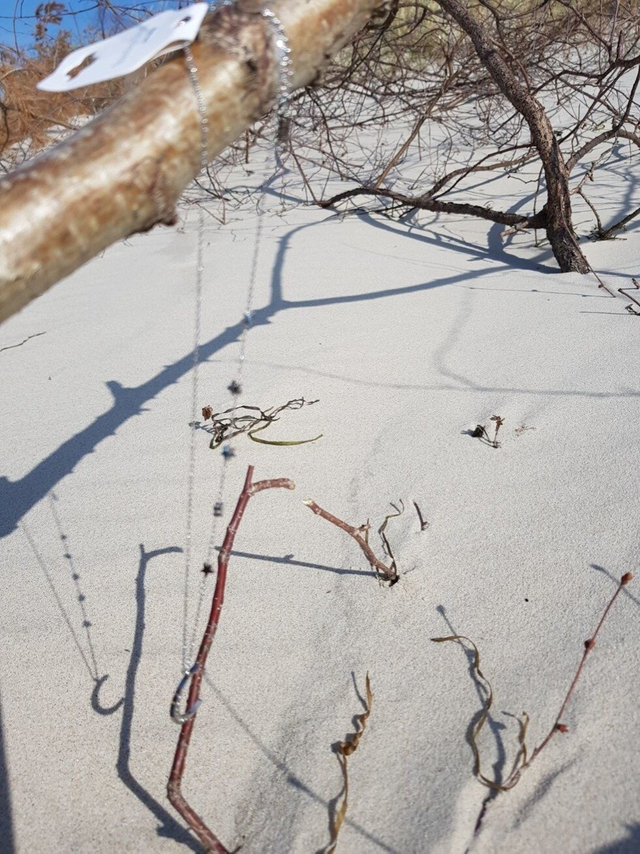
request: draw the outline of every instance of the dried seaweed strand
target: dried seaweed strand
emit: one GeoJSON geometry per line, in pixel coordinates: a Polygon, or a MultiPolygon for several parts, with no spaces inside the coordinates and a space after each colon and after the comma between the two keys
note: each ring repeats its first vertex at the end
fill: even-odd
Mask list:
{"type": "Polygon", "coordinates": [[[384,552],[389,558],[391,562],[390,567],[397,576],[397,565],[389,542],[385,532],[387,526],[390,519],[398,517],[404,512],[405,508],[401,498],[398,503],[402,506],[399,509],[395,504],[391,503],[391,505],[395,512],[387,515],[378,530],[382,543],[384,552]]]}
{"type": "Polygon", "coordinates": [[[525,711],[519,720],[520,728],[518,739],[519,749],[511,772],[504,783],[500,784],[481,773],[480,756],[477,739],[482,728],[488,719],[493,700],[492,686],[480,668],[480,656],[477,646],[467,636],[457,635],[430,639],[434,642],[439,643],[449,641],[466,641],[474,648],[474,670],[487,693],[482,713],[471,734],[470,741],[475,760],[474,773],[479,780],[488,787],[500,791],[506,791],[514,787],[519,780],[523,771],[530,765],[548,744],[556,733],[566,733],[569,729],[561,720],[585,666],[586,660],[595,646],[596,639],[622,589],[633,579],[633,573],[627,572],[621,578],[619,584],[606,606],[592,636],[584,642],[584,650],[576,671],[553,725],[547,735],[529,756],[526,740],[529,718],[525,711]]]}
{"type": "Polygon", "coordinates": [[[487,777],[482,773],[480,752],[477,740],[490,714],[494,697],[491,684],[481,669],[480,653],[475,643],[466,636],[457,635],[438,638],[431,638],[432,642],[441,643],[451,641],[464,641],[471,645],[474,651],[473,668],[486,694],[483,710],[478,720],[472,729],[469,740],[474,756],[474,773],[478,780],[488,787],[500,791],[506,791],[514,785],[517,780],[511,781],[514,775],[518,773],[527,754],[525,739],[529,719],[525,712],[523,721],[520,721],[519,750],[514,763],[514,769],[505,784],[501,784],[487,777]]]}
{"type": "Polygon", "coordinates": [[[314,405],[318,400],[307,401],[303,398],[293,399],[278,407],[271,407],[265,410],[255,406],[243,405],[232,407],[219,413],[214,413],[212,407],[206,406],[202,408],[202,413],[205,423],[210,419],[212,423],[203,428],[212,435],[209,448],[216,449],[223,443],[245,432],[256,443],[279,446],[289,446],[305,444],[321,438],[322,434],[310,439],[290,441],[269,440],[262,438],[257,438],[255,434],[267,428],[275,421],[279,420],[280,413],[286,410],[296,410],[308,405],[314,405]]]}
{"type": "Polygon", "coordinates": [[[347,812],[348,802],[348,777],[347,758],[353,754],[357,748],[364,732],[371,710],[373,697],[371,689],[369,673],[367,671],[365,684],[366,694],[366,705],[363,713],[355,717],[356,725],[356,732],[346,738],[349,739],[339,743],[335,749],[343,777],[343,797],[342,802],[334,817],[331,828],[331,840],[324,854],[334,854],[336,847],[339,833],[347,812]]]}
{"type": "Polygon", "coordinates": [[[304,499],[303,504],[308,507],[316,514],[348,533],[358,544],[364,553],[373,569],[383,575],[393,586],[399,579],[395,566],[387,566],[376,557],[368,542],[369,522],[357,528],[352,526],[320,507],[316,502],[311,499],[304,499]]]}

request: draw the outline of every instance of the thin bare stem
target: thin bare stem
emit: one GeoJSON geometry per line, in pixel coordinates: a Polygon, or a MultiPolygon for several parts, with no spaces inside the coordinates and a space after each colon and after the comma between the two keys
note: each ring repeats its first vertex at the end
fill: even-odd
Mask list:
{"type": "Polygon", "coordinates": [[[357,528],[347,523],[320,507],[316,502],[311,499],[306,499],[302,502],[315,513],[344,531],[352,537],[360,547],[372,567],[379,572],[393,584],[398,580],[398,575],[394,567],[387,566],[377,558],[363,534],[367,533],[369,529],[369,525],[363,525],[357,528]]]}
{"type": "Polygon", "coordinates": [[[196,812],[192,809],[181,792],[181,785],[186,763],[188,750],[195,722],[200,695],[200,690],[207,659],[218,625],[223,604],[228,563],[236,534],[250,498],[262,490],[273,488],[295,489],[295,485],[291,480],[280,478],[252,483],[253,466],[249,466],[242,491],[240,495],[218,556],[218,572],[211,610],[195,663],[191,671],[190,685],[186,709],[194,711],[185,715],[186,719],[182,724],[168,783],[167,792],[169,800],[200,840],[207,851],[216,854],[228,854],[227,850],[196,812]]]}
{"type": "Polygon", "coordinates": [[[413,504],[416,510],[418,517],[420,525],[420,530],[425,531],[429,527],[429,523],[423,516],[420,508],[416,501],[413,501],[413,504]]]}
{"type": "Polygon", "coordinates": [[[587,659],[589,655],[595,646],[596,639],[612,607],[623,588],[633,577],[632,573],[625,573],[622,577],[617,588],[606,607],[596,628],[591,638],[584,642],[584,651],[576,672],[553,725],[549,732],[542,742],[534,749],[530,758],[522,767],[528,767],[546,746],[557,732],[567,732],[567,727],[561,722],[564,713],[581,675],[587,659]]]}
{"type": "MultiPolygon", "coordinates": [[[[556,732],[566,733],[569,729],[562,722],[562,718],[582,673],[588,656],[595,646],[597,637],[623,587],[633,579],[632,573],[628,572],[623,575],[616,590],[608,602],[591,638],[584,642],[584,651],[576,672],[566,694],[556,718],[548,734],[529,756],[526,740],[529,718],[525,712],[520,721],[519,748],[512,772],[502,784],[488,778],[481,772],[480,755],[477,739],[484,725],[488,719],[493,702],[493,692],[490,684],[480,668],[480,654],[476,645],[467,637],[459,635],[430,639],[438,643],[450,641],[464,641],[470,643],[474,650],[474,671],[482,681],[486,695],[481,714],[471,731],[471,745],[474,755],[475,763],[474,772],[479,781],[491,789],[503,792],[511,789],[519,782],[521,775],[548,744],[556,732]]],[[[480,817],[475,834],[477,836],[481,821],[480,817]]]]}

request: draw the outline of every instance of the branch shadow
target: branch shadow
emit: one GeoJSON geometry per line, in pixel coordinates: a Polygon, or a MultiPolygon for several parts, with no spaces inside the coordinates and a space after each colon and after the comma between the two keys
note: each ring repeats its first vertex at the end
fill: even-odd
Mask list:
{"type": "Polygon", "coordinates": [[[462,377],[463,385],[453,383],[398,383],[378,381],[364,378],[349,376],[308,367],[277,363],[264,360],[248,360],[248,363],[285,371],[294,371],[322,378],[333,379],[360,387],[376,388],[409,391],[443,391],[502,394],[528,394],[543,397],[576,397],[588,399],[611,399],[640,397],[640,390],[628,389],[618,392],[612,391],[592,392],[573,389],[540,389],[528,387],[496,386],[484,386],[462,377]]]}
{"type": "Polygon", "coordinates": [[[625,825],[626,834],[623,838],[598,849],[596,854],[637,854],[640,850],[640,821],[625,825]]]}
{"type": "Polygon", "coordinates": [[[519,810],[514,826],[515,830],[519,829],[529,818],[533,810],[543,798],[549,794],[557,780],[568,770],[575,765],[577,760],[575,758],[566,762],[555,770],[547,774],[537,785],[535,790],[526,800],[519,810]]]}
{"type": "Polygon", "coordinates": [[[119,778],[132,793],[154,816],[160,824],[156,831],[158,836],[171,839],[188,847],[191,851],[201,852],[201,846],[193,839],[191,835],[152,795],[137,779],[131,769],[131,745],[135,700],[136,681],[143,650],[143,637],[145,629],[145,613],[146,603],[145,580],[148,565],[151,560],[162,555],[183,552],[180,547],[169,547],[146,552],[143,544],[139,544],[140,554],[139,566],[136,578],[136,616],[131,654],[126,674],[121,725],[116,770],[119,778]]]}
{"type": "MultiPolygon", "coordinates": [[[[364,577],[368,576],[376,578],[374,571],[348,569],[329,566],[297,560],[293,560],[293,555],[287,555],[280,557],[264,555],[234,550],[229,553],[233,556],[283,565],[314,569],[334,573],[340,575],[354,575],[364,577]]],[[[221,551],[220,547],[216,547],[216,551],[221,551]]]]}
{"type": "MultiPolygon", "coordinates": [[[[146,381],[135,387],[125,387],[115,380],[106,382],[112,396],[112,406],[63,443],[22,477],[14,481],[0,475],[0,538],[7,536],[15,529],[24,515],[44,497],[87,456],[95,452],[98,446],[131,419],[145,412],[145,405],[189,373],[194,365],[193,353],[189,352],[173,363],[167,365],[146,381]]],[[[252,313],[252,326],[267,326],[281,311],[356,303],[395,297],[463,283],[495,271],[495,260],[490,252],[455,237],[446,243],[448,247],[477,259],[493,261],[490,265],[473,271],[464,270],[422,283],[361,293],[295,300],[284,299],[282,282],[286,255],[294,238],[304,230],[322,225],[336,216],[331,213],[327,218],[294,227],[280,237],[271,277],[271,297],[269,303],[252,313]]],[[[231,344],[238,342],[246,324],[243,318],[199,346],[198,360],[203,363],[231,344]]],[[[382,222],[368,214],[360,214],[361,218],[380,229],[431,245],[442,246],[442,239],[417,232],[418,228],[382,222]]],[[[631,390],[626,393],[589,393],[555,390],[550,392],[531,390],[535,393],[572,394],[600,397],[640,396],[640,392],[631,390]]],[[[509,265],[531,269],[531,265],[508,255],[509,265]]],[[[494,389],[482,388],[466,381],[463,386],[476,391],[489,391],[494,389]]],[[[521,389],[497,389],[503,392],[515,392],[521,389]]]]}
{"type": "Polygon", "coordinates": [[[8,762],[4,745],[4,732],[2,716],[2,699],[0,693],[0,854],[13,854],[16,850],[14,833],[8,762]]]}

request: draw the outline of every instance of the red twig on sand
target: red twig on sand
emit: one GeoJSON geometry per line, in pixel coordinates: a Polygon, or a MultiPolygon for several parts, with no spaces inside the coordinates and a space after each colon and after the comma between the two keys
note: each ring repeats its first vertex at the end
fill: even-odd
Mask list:
{"type": "Polygon", "coordinates": [[[562,717],[581,675],[588,656],[595,646],[596,639],[612,607],[623,588],[632,580],[633,576],[632,572],[627,572],[621,577],[618,587],[606,607],[592,637],[585,641],[583,654],[573,679],[553,725],[546,737],[533,751],[530,758],[523,767],[528,767],[550,741],[556,732],[566,733],[568,729],[562,722],[562,717]]]}
{"type": "Polygon", "coordinates": [[[357,528],[336,517],[319,506],[316,502],[311,499],[306,499],[302,502],[311,509],[313,513],[320,516],[341,529],[351,536],[358,544],[372,567],[383,575],[388,580],[393,584],[397,581],[399,577],[394,566],[388,567],[376,557],[365,536],[369,529],[368,524],[362,525],[357,528]]]}
{"type": "MultiPolygon", "coordinates": [[[[253,466],[249,466],[243,488],[226,532],[222,547],[218,556],[218,572],[211,610],[195,663],[190,672],[191,678],[187,704],[187,712],[179,719],[183,721],[167,787],[168,799],[198,837],[207,851],[216,854],[228,854],[227,850],[199,816],[186,801],[180,790],[186,763],[188,749],[194,726],[202,679],[208,655],[217,629],[224,600],[224,593],[228,563],[236,534],[250,498],[259,492],[272,488],[294,489],[295,485],[292,481],[284,478],[265,480],[252,484],[253,466]]],[[[172,705],[172,717],[179,698],[180,687],[172,705]]]]}

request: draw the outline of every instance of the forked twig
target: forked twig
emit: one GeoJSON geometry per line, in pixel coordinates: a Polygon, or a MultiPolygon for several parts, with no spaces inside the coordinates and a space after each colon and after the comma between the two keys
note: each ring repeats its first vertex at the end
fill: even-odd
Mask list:
{"type": "Polygon", "coordinates": [[[227,850],[196,812],[192,809],[180,791],[190,742],[200,701],[200,689],[207,659],[218,625],[223,604],[227,570],[229,559],[237,531],[250,498],[265,489],[276,488],[295,489],[295,484],[290,480],[282,478],[252,482],[254,467],[249,465],[243,488],[226,532],[222,547],[218,555],[218,572],[211,610],[195,663],[191,669],[183,678],[173,700],[171,710],[172,717],[182,724],[166,791],[170,802],[197,836],[207,851],[216,854],[228,854],[227,850]],[[182,689],[190,681],[186,713],[178,715],[176,711],[182,689]]]}
{"type": "Polygon", "coordinates": [[[390,581],[390,585],[395,584],[399,579],[395,566],[395,562],[388,566],[378,559],[368,543],[369,523],[356,527],[352,526],[320,507],[316,502],[311,499],[304,499],[303,503],[311,509],[313,513],[320,516],[344,531],[352,537],[360,547],[372,567],[376,571],[382,574],[386,579],[390,581]]]}
{"type": "MultiPolygon", "coordinates": [[[[640,316],[640,311],[634,307],[633,303],[640,308],[640,301],[634,295],[626,292],[631,290],[631,288],[619,288],[618,292],[631,299],[632,303],[625,307],[627,311],[637,316],[640,316]]],[[[632,278],[632,281],[636,290],[635,291],[637,296],[640,289],[640,285],[636,278],[632,278]]]]}
{"type": "Polygon", "coordinates": [[[430,639],[437,643],[449,641],[466,641],[474,648],[474,670],[481,682],[486,694],[483,710],[471,733],[471,745],[474,756],[474,773],[480,782],[494,790],[507,791],[517,784],[523,771],[530,766],[535,759],[548,744],[557,732],[564,733],[568,732],[568,727],[562,723],[562,718],[582,673],[588,656],[595,646],[596,639],[615,602],[621,591],[633,578],[633,574],[629,572],[623,575],[616,590],[607,604],[592,636],[584,642],[584,650],[575,674],[551,729],[541,743],[529,755],[526,743],[526,737],[529,718],[525,712],[520,722],[519,747],[513,769],[503,784],[484,776],[481,770],[480,755],[477,739],[481,730],[488,719],[493,702],[493,693],[491,685],[480,668],[480,656],[476,644],[465,636],[457,635],[430,639]]]}

